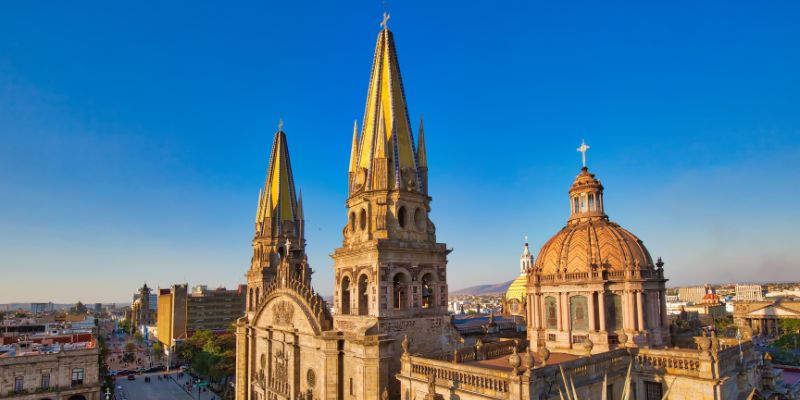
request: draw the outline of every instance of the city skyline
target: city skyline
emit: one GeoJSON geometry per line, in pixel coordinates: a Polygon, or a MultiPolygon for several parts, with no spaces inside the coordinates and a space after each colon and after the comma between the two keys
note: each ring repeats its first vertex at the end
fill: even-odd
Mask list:
{"type": "MultiPolygon", "coordinates": [[[[800,278],[789,230],[800,220],[800,212],[790,206],[800,191],[791,185],[793,161],[800,158],[799,82],[795,73],[800,57],[791,50],[800,33],[788,15],[754,6],[695,5],[691,13],[643,6],[618,10],[529,5],[485,10],[452,10],[408,2],[389,7],[412,118],[424,114],[434,223],[439,240],[454,249],[448,264],[451,289],[514,279],[525,234],[535,254],[547,238],[565,223],[569,213],[567,189],[581,168],[580,140],[591,146],[585,162],[606,187],[606,209],[611,219],[636,232],[655,257],[663,256],[672,286],[716,282],[788,280],[800,278]],[[661,11],[671,12],[669,23],[652,16],[661,11]],[[758,24],[759,12],[772,17],[758,24]],[[596,21],[592,10],[607,18],[596,21]],[[581,23],[581,33],[568,29],[581,23]]],[[[0,45],[0,112],[0,134],[8,145],[0,149],[0,208],[6,213],[0,235],[3,275],[19,283],[0,294],[0,303],[27,301],[124,301],[143,281],[153,288],[181,282],[232,287],[243,282],[253,234],[253,217],[278,119],[283,120],[297,185],[303,194],[309,257],[316,287],[325,295],[332,294],[332,251],[341,244],[341,230],[346,222],[347,170],[353,119],[361,122],[373,41],[379,30],[381,8],[302,10],[286,4],[267,10],[166,9],[151,15],[146,8],[96,10],[78,3],[73,26],[64,23],[58,10],[10,9],[0,15],[0,33],[26,32],[0,45]],[[29,23],[34,16],[47,21],[47,29],[34,31],[29,23]],[[111,24],[132,24],[122,33],[109,28],[111,24]],[[115,33],[99,38],[98,31],[115,33]]]]}

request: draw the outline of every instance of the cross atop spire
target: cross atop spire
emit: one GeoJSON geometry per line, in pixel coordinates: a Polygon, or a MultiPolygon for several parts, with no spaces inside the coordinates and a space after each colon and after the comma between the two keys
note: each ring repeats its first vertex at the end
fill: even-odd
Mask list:
{"type": "Polygon", "coordinates": [[[388,21],[390,18],[390,14],[385,11],[383,13],[383,19],[380,25],[383,29],[388,29],[388,21]]]}
{"type": "Polygon", "coordinates": [[[580,148],[577,148],[577,151],[582,153],[582,165],[585,169],[586,165],[586,153],[590,147],[591,146],[586,145],[585,141],[583,139],[580,148]]]}
{"type": "Polygon", "coordinates": [[[282,119],[282,117],[279,118],[278,126],[278,130],[279,132],[282,131],[282,130],[284,123],[282,119]]]}

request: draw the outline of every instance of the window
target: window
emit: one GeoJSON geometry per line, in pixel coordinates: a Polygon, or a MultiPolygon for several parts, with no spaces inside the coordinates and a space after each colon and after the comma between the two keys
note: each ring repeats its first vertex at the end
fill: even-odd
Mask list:
{"type": "Polygon", "coordinates": [[[584,296],[574,296],[570,298],[570,307],[571,329],[574,330],[580,330],[584,331],[588,330],[588,311],[587,298],[584,296]]]}
{"type": "Polygon", "coordinates": [[[613,384],[608,384],[606,387],[606,398],[608,399],[612,399],[614,398],[613,393],[614,395],[614,388],[613,384]]]}
{"type": "Polygon", "coordinates": [[[645,400],[661,400],[663,397],[663,388],[661,382],[644,381],[645,389],[645,400]]]}
{"type": "Polygon", "coordinates": [[[555,342],[556,340],[556,334],[550,333],[548,334],[547,335],[547,341],[555,342]]]}
{"type": "Polygon", "coordinates": [[[368,278],[366,274],[362,274],[359,278],[358,283],[358,315],[368,315],[369,305],[369,295],[368,291],[369,285],[368,278]]]}
{"type": "Polygon", "coordinates": [[[581,194],[580,199],[580,211],[582,212],[586,212],[587,210],[586,198],[586,194],[581,194]]]}
{"type": "Polygon", "coordinates": [[[573,213],[578,213],[579,211],[579,200],[577,196],[573,198],[573,213]]]}
{"type": "Polygon", "coordinates": [[[50,385],[50,376],[49,372],[43,372],[41,376],[41,388],[44,389],[49,389],[50,385]]]}
{"type": "Polygon", "coordinates": [[[356,227],[356,217],[354,212],[351,212],[349,215],[349,221],[350,229],[351,231],[355,231],[356,227]]]}
{"type": "Polygon", "coordinates": [[[344,316],[350,314],[350,303],[351,305],[350,296],[350,277],[343,277],[341,285],[341,291],[340,295],[341,301],[341,312],[344,316]]]}
{"type": "Polygon", "coordinates": [[[623,329],[622,299],[620,295],[613,294],[606,297],[606,328],[610,331],[615,331],[623,329]]]}
{"type": "Polygon", "coordinates": [[[74,368],[72,371],[71,385],[82,385],[84,380],[84,369],[82,368],[74,368]]]}
{"type": "Polygon", "coordinates": [[[349,380],[349,389],[350,395],[352,395],[354,394],[353,385],[353,380],[351,377],[349,380]]]}
{"type": "Polygon", "coordinates": [[[24,389],[24,377],[22,376],[17,376],[16,378],[15,376],[14,387],[14,391],[17,392],[22,392],[24,389]]]}
{"type": "Polygon", "coordinates": [[[361,230],[365,230],[367,225],[367,215],[365,210],[363,208],[360,213],[359,220],[360,228],[361,230]]]}
{"type": "Polygon", "coordinates": [[[588,198],[589,210],[590,211],[595,211],[595,198],[594,194],[589,194],[588,198]]]}
{"type": "Polygon", "coordinates": [[[404,206],[400,206],[398,210],[397,216],[398,222],[401,228],[405,228],[406,224],[406,210],[404,206]]]}
{"type": "Polygon", "coordinates": [[[400,310],[401,309],[406,309],[408,304],[408,296],[407,287],[408,281],[405,274],[401,273],[397,273],[393,279],[393,303],[394,309],[400,310]]]}
{"type": "Polygon", "coordinates": [[[430,273],[425,273],[422,278],[422,308],[427,309],[431,307],[433,302],[433,275],[430,273]]]}
{"type": "Polygon", "coordinates": [[[545,311],[546,315],[545,317],[546,321],[547,329],[557,329],[558,321],[558,309],[556,300],[553,296],[549,296],[545,298],[545,311]]]}

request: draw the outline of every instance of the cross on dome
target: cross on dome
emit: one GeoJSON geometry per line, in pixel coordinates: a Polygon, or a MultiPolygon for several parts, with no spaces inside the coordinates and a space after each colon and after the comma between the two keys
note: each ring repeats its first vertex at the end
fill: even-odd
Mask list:
{"type": "Polygon", "coordinates": [[[582,144],[581,145],[577,150],[577,151],[582,153],[582,163],[583,167],[586,167],[586,153],[590,148],[591,147],[586,144],[584,140],[582,140],[582,144]]]}

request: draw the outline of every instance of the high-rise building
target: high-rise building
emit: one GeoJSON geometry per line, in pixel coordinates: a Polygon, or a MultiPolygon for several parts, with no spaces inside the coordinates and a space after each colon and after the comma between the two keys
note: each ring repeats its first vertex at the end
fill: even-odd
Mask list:
{"type": "Polygon", "coordinates": [[[232,329],[234,321],[244,314],[245,286],[243,285],[231,290],[225,288],[209,289],[204,285],[195,286],[190,292],[187,284],[175,284],[169,288],[159,289],[157,324],[156,334],[157,338],[163,345],[168,355],[178,341],[189,337],[198,330],[208,330],[214,332],[221,332],[232,329]]]}
{"type": "Polygon", "coordinates": [[[754,284],[737,284],[735,287],[735,301],[764,301],[765,290],[762,285],[754,284]]]}

